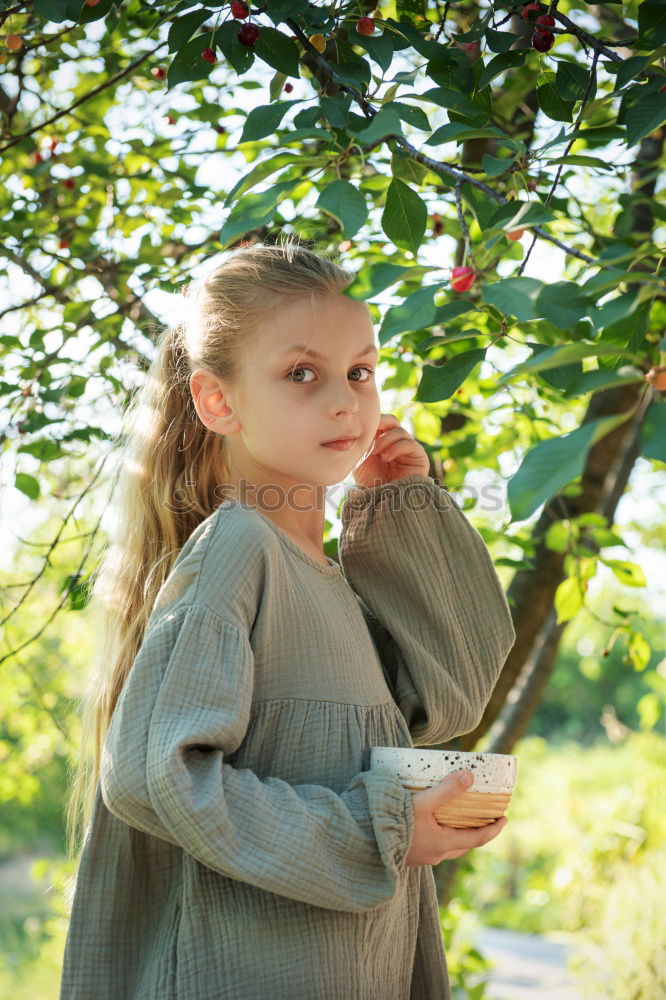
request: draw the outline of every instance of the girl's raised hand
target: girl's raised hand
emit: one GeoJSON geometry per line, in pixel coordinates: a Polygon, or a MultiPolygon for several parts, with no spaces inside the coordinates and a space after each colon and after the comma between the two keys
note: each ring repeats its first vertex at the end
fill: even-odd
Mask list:
{"type": "Polygon", "coordinates": [[[373,442],[365,457],[353,471],[353,476],[356,484],[363,487],[368,486],[381,485],[413,475],[429,475],[429,461],[427,453],[401,425],[393,414],[381,414],[378,428],[373,442]]]}
{"type": "Polygon", "coordinates": [[[464,793],[471,781],[464,785],[460,781],[460,777],[463,772],[453,772],[440,782],[429,788],[412,793],[414,813],[414,830],[411,844],[406,859],[406,866],[435,865],[444,860],[458,858],[473,848],[485,845],[502,831],[508,822],[505,816],[482,828],[460,829],[441,824],[434,818],[434,811],[444,804],[464,793]]]}

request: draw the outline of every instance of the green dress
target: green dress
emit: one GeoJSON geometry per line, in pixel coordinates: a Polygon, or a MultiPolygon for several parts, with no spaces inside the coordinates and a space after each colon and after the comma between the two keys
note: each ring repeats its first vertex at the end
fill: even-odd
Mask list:
{"type": "Polygon", "coordinates": [[[61,981],[61,1000],[446,1000],[450,995],[432,867],[405,865],[414,827],[412,795],[387,768],[368,769],[372,745],[433,745],[475,728],[515,638],[510,611],[487,548],[452,497],[430,477],[415,475],[380,486],[350,489],[344,501],[338,563],[322,566],[258,510],[237,500],[226,500],[189,536],[157,598],[141,645],[116,707],[104,746],[100,778],[78,870],[61,981]]]}

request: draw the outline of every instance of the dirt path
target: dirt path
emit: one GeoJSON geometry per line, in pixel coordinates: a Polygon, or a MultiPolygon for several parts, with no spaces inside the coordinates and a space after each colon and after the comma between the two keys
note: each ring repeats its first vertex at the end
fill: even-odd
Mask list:
{"type": "Polygon", "coordinates": [[[580,995],[566,966],[567,955],[571,949],[568,945],[548,939],[538,935],[520,933],[484,927],[479,933],[475,943],[482,954],[494,963],[488,987],[488,1000],[573,1000],[580,1000],[580,995]]]}

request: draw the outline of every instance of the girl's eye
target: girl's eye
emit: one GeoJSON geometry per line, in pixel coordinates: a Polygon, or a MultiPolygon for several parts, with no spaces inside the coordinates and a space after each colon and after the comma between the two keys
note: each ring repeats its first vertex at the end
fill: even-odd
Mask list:
{"type": "MultiPolygon", "coordinates": [[[[299,366],[294,368],[287,374],[287,378],[297,384],[309,384],[309,383],[293,378],[294,372],[313,371],[313,369],[305,366],[299,366]]],[[[374,373],[374,368],[362,367],[352,368],[351,371],[364,371],[368,373],[368,378],[362,380],[358,379],[354,379],[354,381],[361,382],[370,382],[374,373]]]]}

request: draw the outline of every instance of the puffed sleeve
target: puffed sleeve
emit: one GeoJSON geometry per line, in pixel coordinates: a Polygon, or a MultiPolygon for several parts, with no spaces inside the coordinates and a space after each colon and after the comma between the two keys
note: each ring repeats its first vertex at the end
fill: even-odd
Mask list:
{"type": "MultiPolygon", "coordinates": [[[[340,911],[369,911],[390,900],[398,888],[415,823],[410,793],[390,771],[380,768],[358,773],[342,794],[315,784],[292,784],[273,776],[260,779],[251,769],[235,767],[225,761],[239,746],[249,725],[253,684],[253,652],[247,632],[238,619],[229,622],[207,606],[183,604],[174,609],[162,595],[160,620],[148,630],[119,697],[104,743],[99,787],[106,807],[118,818],[143,832],[180,846],[198,861],[221,874],[301,902],[340,911]]],[[[180,590],[170,585],[170,594],[180,590]]]]}
{"type": "Polygon", "coordinates": [[[379,653],[387,682],[408,726],[415,746],[440,744],[476,728],[515,638],[510,608],[485,543],[450,494],[429,476],[415,475],[374,487],[352,487],[343,504],[339,557],[343,572],[358,598],[379,653]]]}

